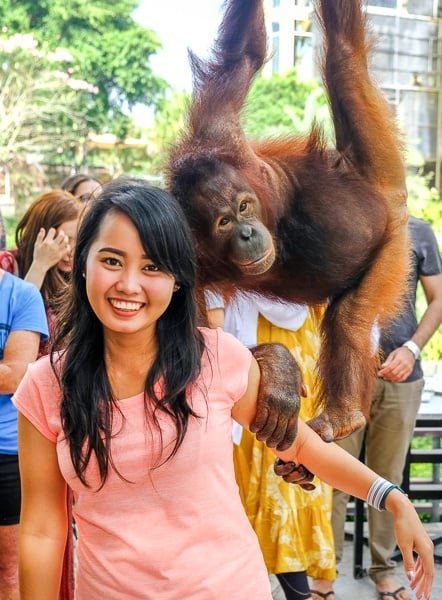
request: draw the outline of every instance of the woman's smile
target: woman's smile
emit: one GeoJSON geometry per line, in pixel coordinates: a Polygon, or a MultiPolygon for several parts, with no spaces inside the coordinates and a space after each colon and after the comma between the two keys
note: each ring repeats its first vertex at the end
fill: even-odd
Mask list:
{"type": "Polygon", "coordinates": [[[147,303],[119,299],[113,298],[109,298],[109,302],[114,310],[119,313],[122,312],[125,316],[128,315],[130,316],[138,313],[147,303]]]}

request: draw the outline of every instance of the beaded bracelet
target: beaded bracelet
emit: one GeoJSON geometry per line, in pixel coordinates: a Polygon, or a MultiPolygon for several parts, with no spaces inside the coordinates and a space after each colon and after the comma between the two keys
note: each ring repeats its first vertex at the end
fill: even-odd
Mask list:
{"type": "Polygon", "coordinates": [[[387,497],[392,490],[395,489],[406,495],[403,489],[402,489],[397,485],[390,482],[379,476],[373,483],[370,488],[368,492],[367,499],[367,504],[380,511],[384,511],[387,497]]]}

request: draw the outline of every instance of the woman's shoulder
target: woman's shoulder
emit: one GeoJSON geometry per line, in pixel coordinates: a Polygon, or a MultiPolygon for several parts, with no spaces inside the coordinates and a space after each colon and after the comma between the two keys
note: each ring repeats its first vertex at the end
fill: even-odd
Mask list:
{"type": "Polygon", "coordinates": [[[62,355],[56,352],[51,359],[51,355],[46,355],[39,358],[28,366],[28,375],[40,388],[49,384],[52,388],[55,384],[58,386],[59,377],[61,373],[62,361],[62,355]]]}
{"type": "Polygon", "coordinates": [[[211,328],[201,327],[200,330],[203,336],[207,355],[211,358],[215,357],[218,364],[233,366],[237,360],[238,364],[245,360],[246,362],[251,355],[250,350],[235,337],[231,334],[226,332],[221,328],[211,328]]]}
{"type": "MultiPolygon", "coordinates": [[[[12,401],[19,411],[46,437],[51,441],[55,442],[59,433],[62,429],[60,415],[61,389],[50,356],[44,356],[28,366],[26,373],[13,396],[12,401]]],[[[53,364],[57,369],[57,361],[53,364]]]]}
{"type": "Polygon", "coordinates": [[[201,328],[201,332],[204,338],[206,348],[205,357],[203,360],[203,376],[210,377],[211,385],[215,388],[221,389],[230,397],[233,402],[240,398],[244,393],[247,386],[248,376],[252,358],[251,352],[231,334],[224,331],[220,328],[213,329],[207,328],[201,328]]]}
{"type": "Polygon", "coordinates": [[[203,336],[205,344],[208,349],[214,350],[221,347],[228,347],[241,349],[246,347],[240,342],[231,334],[224,331],[221,327],[214,328],[204,327],[200,327],[199,329],[203,336]]]}
{"type": "Polygon", "coordinates": [[[7,270],[4,270],[3,277],[8,287],[10,288],[11,292],[20,297],[22,296],[27,299],[30,298],[33,300],[42,296],[36,286],[22,279],[15,274],[7,270]]]}

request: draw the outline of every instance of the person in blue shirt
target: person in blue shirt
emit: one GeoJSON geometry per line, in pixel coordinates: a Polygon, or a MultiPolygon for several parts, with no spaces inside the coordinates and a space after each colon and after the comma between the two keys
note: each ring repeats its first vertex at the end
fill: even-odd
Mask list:
{"type": "Polygon", "coordinates": [[[17,431],[17,412],[11,400],[12,396],[23,376],[29,363],[34,361],[37,357],[40,341],[48,337],[48,328],[46,315],[41,295],[36,287],[0,269],[0,598],[18,598],[18,526],[20,515],[20,480],[18,462],[17,431]]]}

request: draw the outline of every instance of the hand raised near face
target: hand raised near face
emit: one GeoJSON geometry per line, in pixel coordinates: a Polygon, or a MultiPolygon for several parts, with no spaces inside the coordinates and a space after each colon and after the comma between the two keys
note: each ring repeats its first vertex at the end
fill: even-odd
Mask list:
{"type": "Polygon", "coordinates": [[[300,396],[302,392],[302,376],[299,367],[291,354],[286,347],[281,344],[261,344],[251,349],[253,354],[259,365],[261,376],[258,395],[256,416],[250,428],[252,432],[256,434],[257,439],[266,443],[268,447],[285,450],[293,443],[297,432],[297,421],[300,404],[300,396]]]}
{"type": "Polygon", "coordinates": [[[68,236],[61,230],[58,231],[54,228],[50,228],[47,232],[42,228],[38,234],[34,246],[33,261],[39,265],[42,270],[48,270],[58,263],[65,256],[70,252],[71,248],[68,236]]]}

